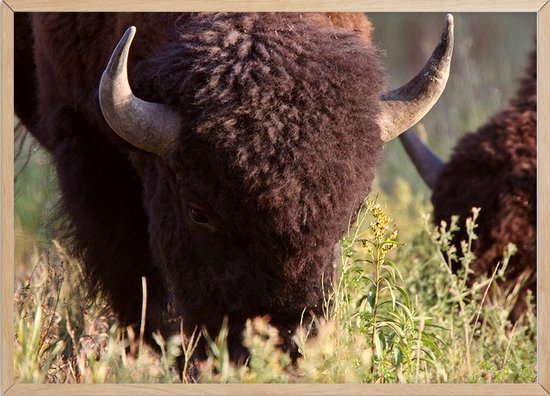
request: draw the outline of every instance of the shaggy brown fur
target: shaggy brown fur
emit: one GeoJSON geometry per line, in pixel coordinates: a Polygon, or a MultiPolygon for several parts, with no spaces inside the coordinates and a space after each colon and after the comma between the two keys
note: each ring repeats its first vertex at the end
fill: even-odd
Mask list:
{"type": "MultiPolygon", "coordinates": [[[[491,274],[497,264],[502,258],[502,253],[509,242],[515,243],[519,250],[509,263],[507,277],[507,287],[526,277],[527,282],[511,315],[511,320],[516,320],[525,308],[525,296],[528,289],[536,294],[536,87],[536,54],[532,52],[526,78],[522,81],[516,97],[509,106],[493,117],[475,133],[467,135],[458,143],[450,160],[445,166],[435,185],[432,200],[434,207],[434,219],[437,224],[442,220],[449,220],[452,215],[457,214],[463,219],[467,218],[471,207],[481,207],[478,232],[479,238],[474,244],[476,258],[472,268],[475,274],[491,274]]],[[[457,242],[466,238],[463,230],[456,238],[457,242]]]]}
{"type": "MultiPolygon", "coordinates": [[[[66,239],[84,265],[92,290],[103,291],[124,325],[139,321],[141,301],[140,276],[147,276],[149,289],[148,332],[159,328],[166,332],[182,318],[187,333],[200,325],[215,333],[226,316],[231,328],[229,343],[232,358],[239,361],[246,353],[240,344],[240,333],[247,318],[267,314],[281,331],[287,345],[304,309],[322,315],[323,287],[328,287],[334,274],[334,248],[368,191],[382,147],[377,119],[384,80],[378,51],[370,43],[371,25],[363,15],[283,14],[49,14],[32,14],[33,57],[30,39],[18,46],[16,61],[34,60],[36,75],[33,87],[22,73],[16,73],[17,109],[35,136],[50,151],[58,173],[63,210],[71,229],[66,239]],[[98,82],[111,52],[127,25],[138,27],[129,62],[130,83],[138,98],[169,104],[185,119],[178,146],[169,156],[163,158],[136,149],[118,137],[105,123],[98,105],[98,82]],[[192,200],[205,206],[215,233],[196,226],[189,216],[192,200]],[[37,103],[17,99],[31,97],[37,92],[37,103]]],[[[18,29],[16,39],[29,38],[18,29]]]]}

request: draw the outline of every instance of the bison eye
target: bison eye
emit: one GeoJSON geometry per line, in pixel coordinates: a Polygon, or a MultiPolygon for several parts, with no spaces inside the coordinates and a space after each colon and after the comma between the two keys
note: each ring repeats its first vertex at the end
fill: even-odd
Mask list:
{"type": "Polygon", "coordinates": [[[193,203],[189,203],[189,209],[188,213],[189,217],[194,224],[203,228],[205,228],[210,231],[214,231],[215,227],[211,224],[210,217],[204,209],[198,205],[193,203]]]}
{"type": "Polygon", "coordinates": [[[201,224],[208,224],[208,219],[205,212],[203,210],[192,207],[191,206],[189,214],[190,214],[191,219],[196,223],[201,224]]]}

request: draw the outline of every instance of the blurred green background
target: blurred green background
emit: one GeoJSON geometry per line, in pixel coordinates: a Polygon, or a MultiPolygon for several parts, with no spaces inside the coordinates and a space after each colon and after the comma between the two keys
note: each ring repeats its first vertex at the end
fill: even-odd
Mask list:
{"type": "MultiPolygon", "coordinates": [[[[455,46],[451,74],[447,87],[441,99],[422,121],[425,128],[427,141],[436,152],[446,159],[459,138],[464,134],[479,127],[494,113],[507,104],[517,87],[517,80],[522,77],[528,54],[535,46],[536,13],[455,13],[455,46]]],[[[15,198],[16,246],[16,263],[26,263],[25,256],[38,246],[44,246],[53,237],[46,226],[52,214],[58,194],[53,170],[46,155],[23,129],[19,128],[16,132],[15,198]]],[[[434,13],[371,13],[370,17],[374,26],[374,42],[386,52],[385,61],[388,74],[388,88],[394,88],[407,82],[425,63],[437,43],[444,24],[444,14],[434,13]]],[[[374,193],[379,194],[379,200],[387,209],[387,213],[395,219],[401,231],[401,240],[405,242],[419,227],[419,213],[423,210],[429,210],[429,193],[406,156],[398,140],[387,145],[373,189],[374,193]]]]}

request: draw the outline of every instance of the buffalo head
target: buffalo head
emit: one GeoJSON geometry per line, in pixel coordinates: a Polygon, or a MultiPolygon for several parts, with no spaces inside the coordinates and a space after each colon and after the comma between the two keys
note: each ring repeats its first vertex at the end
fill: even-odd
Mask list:
{"type": "Polygon", "coordinates": [[[166,279],[177,315],[181,316],[188,332],[199,324],[214,332],[226,316],[236,335],[247,318],[267,314],[284,335],[298,325],[304,308],[320,315],[326,290],[334,277],[338,241],[368,193],[382,146],[421,119],[441,95],[448,78],[453,44],[453,19],[449,14],[441,39],[428,63],[406,86],[385,93],[379,51],[349,32],[335,32],[319,26],[318,15],[270,15],[218,15],[206,31],[199,16],[196,26],[187,26],[160,52],[129,67],[128,56],[136,28],[129,28],[116,47],[103,74],[99,88],[101,111],[113,131],[136,148],[130,155],[143,184],[143,204],[149,216],[150,245],[154,259],[166,279]],[[140,99],[130,86],[135,85],[149,100],[140,99]]]}

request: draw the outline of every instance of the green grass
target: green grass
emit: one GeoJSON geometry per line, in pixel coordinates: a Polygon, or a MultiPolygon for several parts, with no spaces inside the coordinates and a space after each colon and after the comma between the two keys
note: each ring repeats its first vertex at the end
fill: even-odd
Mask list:
{"type": "MultiPolygon", "coordinates": [[[[178,354],[192,355],[197,337],[206,337],[210,349],[209,358],[201,364],[200,382],[355,382],[378,383],[413,382],[536,382],[536,320],[533,308],[513,326],[507,320],[516,292],[499,288],[512,247],[503,254],[503,260],[493,275],[469,281],[470,247],[475,235],[475,214],[468,224],[470,239],[460,246],[451,247],[449,234],[457,224],[434,227],[429,220],[429,194],[397,142],[388,143],[369,202],[358,220],[342,239],[341,271],[336,289],[325,297],[334,308],[317,320],[318,332],[315,337],[300,329],[295,336],[303,356],[295,365],[278,347],[277,331],[260,319],[251,320],[246,327],[245,344],[252,354],[247,366],[235,367],[229,363],[223,330],[216,339],[197,332],[192,340],[176,334],[169,341],[155,335],[161,355],[140,344],[130,329],[121,328],[100,297],[91,303],[87,301],[79,263],[68,257],[45,225],[51,216],[58,194],[52,169],[47,156],[29,139],[21,143],[21,154],[16,160],[15,213],[16,270],[15,367],[18,382],[80,383],[103,382],[182,382],[190,379],[178,372],[175,362],[178,354]],[[457,260],[463,270],[454,274],[449,271],[451,260],[457,260]]],[[[422,121],[430,145],[445,158],[461,135],[478,127],[511,98],[534,40],[535,14],[455,14],[456,42],[451,77],[441,101],[422,121]]],[[[436,42],[443,25],[443,14],[373,14],[376,41],[386,50],[391,88],[403,83],[421,67],[436,42]]]]}
{"type": "MultiPolygon", "coordinates": [[[[229,362],[225,329],[215,338],[197,332],[191,341],[179,334],[166,341],[159,335],[154,336],[162,352],[160,356],[140,344],[130,329],[118,328],[113,317],[100,300],[87,304],[79,264],[64,254],[61,247],[54,244],[49,251],[32,254],[33,271],[18,282],[16,297],[16,373],[18,382],[88,383],[93,382],[182,382],[175,362],[183,344],[187,356],[191,356],[197,337],[206,337],[209,347],[209,358],[201,364],[202,375],[194,380],[201,382],[314,382],[329,383],[352,382],[381,383],[472,382],[534,382],[536,378],[536,322],[533,308],[513,326],[506,320],[514,300],[497,287],[505,272],[497,269],[493,277],[476,279],[472,286],[467,287],[468,267],[474,257],[470,253],[471,242],[475,239],[475,214],[468,222],[469,241],[464,242],[461,255],[455,255],[456,248],[449,244],[451,232],[456,229],[456,224],[434,227],[424,218],[424,228],[410,246],[404,246],[397,241],[397,227],[376,202],[369,202],[355,225],[342,240],[341,272],[335,291],[326,293],[327,307],[325,317],[315,318],[319,330],[315,338],[309,335],[305,327],[297,331],[295,340],[303,356],[294,366],[288,355],[278,349],[279,339],[276,330],[260,319],[254,319],[247,324],[245,342],[251,354],[248,366],[236,367],[229,362]],[[456,275],[450,272],[451,260],[458,260],[463,268],[456,275]]],[[[513,251],[511,247],[503,253],[502,270],[513,251]]]]}

